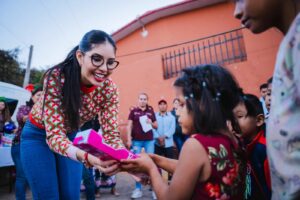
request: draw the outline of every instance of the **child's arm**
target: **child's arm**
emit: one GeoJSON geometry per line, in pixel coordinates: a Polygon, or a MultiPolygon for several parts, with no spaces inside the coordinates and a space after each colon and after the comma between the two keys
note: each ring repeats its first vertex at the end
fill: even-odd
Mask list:
{"type": "Polygon", "coordinates": [[[184,143],[179,160],[177,165],[171,182],[169,187],[165,182],[163,186],[163,184],[154,172],[154,170],[152,170],[150,175],[153,188],[159,199],[170,199],[174,200],[181,199],[191,199],[192,196],[197,183],[202,182],[208,179],[210,175],[210,165],[208,157],[206,152],[202,145],[194,138],[190,138],[184,143]]]}
{"type": "Polygon", "coordinates": [[[141,154],[140,158],[132,160],[122,160],[122,168],[128,171],[133,172],[143,172],[149,174],[150,176],[153,188],[158,198],[159,199],[164,200],[173,199],[171,200],[184,199],[191,199],[196,185],[199,181],[203,182],[209,178],[211,172],[209,160],[206,152],[202,145],[197,141],[192,138],[185,142],[181,154],[180,158],[176,167],[174,175],[171,182],[170,186],[164,181],[151,158],[146,154],[141,154]]]}
{"type": "Polygon", "coordinates": [[[149,154],[149,155],[157,166],[160,168],[164,169],[166,171],[173,174],[176,168],[176,166],[178,162],[178,160],[174,159],[170,159],[165,157],[154,154],[149,154]]]}

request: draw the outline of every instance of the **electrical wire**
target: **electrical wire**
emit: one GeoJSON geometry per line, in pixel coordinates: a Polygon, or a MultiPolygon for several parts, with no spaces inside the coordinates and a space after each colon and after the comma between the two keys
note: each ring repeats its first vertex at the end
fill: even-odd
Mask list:
{"type": "Polygon", "coordinates": [[[58,30],[59,30],[66,40],[62,40],[66,42],[67,39],[70,44],[72,43],[66,35],[59,24],[58,24],[53,16],[49,11],[47,7],[45,5],[43,1],[44,0],[40,0],[40,2],[43,8],[44,8],[48,15],[51,21],[57,26],[58,30]]]}
{"type": "Polygon", "coordinates": [[[21,40],[16,36],[17,35],[13,33],[15,32],[12,32],[9,28],[4,25],[5,24],[0,23],[0,26],[4,29],[13,37],[14,37],[14,38],[17,42],[22,44],[27,47],[29,47],[29,44],[28,44],[22,40],[21,40]]]}
{"type": "MultiPolygon", "coordinates": [[[[206,39],[220,35],[219,33],[217,34],[216,34],[204,37],[191,40],[184,42],[173,44],[165,46],[155,48],[141,51],[134,52],[118,56],[119,57],[125,57],[139,54],[151,52],[160,50],[173,47],[179,46],[185,44],[191,43],[202,40],[206,39]]],[[[230,33],[228,32],[234,31],[241,30],[245,28],[246,27],[242,27],[240,28],[239,28],[225,32],[221,33],[223,34],[230,33]]]]}

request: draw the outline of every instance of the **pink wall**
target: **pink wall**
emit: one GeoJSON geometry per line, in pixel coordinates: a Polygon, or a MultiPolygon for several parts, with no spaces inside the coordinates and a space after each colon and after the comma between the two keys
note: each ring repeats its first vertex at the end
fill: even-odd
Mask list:
{"type": "MultiPolygon", "coordinates": [[[[143,38],[140,34],[141,30],[138,30],[117,42],[119,60],[121,64],[113,75],[113,79],[119,87],[120,93],[120,123],[126,123],[129,112],[129,107],[137,103],[137,94],[142,91],[148,93],[150,99],[150,103],[157,111],[157,101],[163,95],[168,101],[170,110],[174,95],[172,87],[175,78],[164,80],[163,76],[161,56],[170,50],[166,49],[124,57],[120,56],[131,53],[187,41],[220,33],[235,29],[240,27],[240,22],[233,17],[234,4],[230,3],[222,3],[216,5],[204,8],[157,20],[145,26],[149,33],[147,37],[143,38]]],[[[243,29],[244,38],[247,54],[247,61],[232,64],[227,67],[236,77],[242,87],[247,92],[258,94],[259,90],[259,85],[267,80],[273,72],[277,48],[282,37],[278,31],[274,30],[270,30],[263,34],[259,35],[253,35],[247,30],[243,29]]]]}

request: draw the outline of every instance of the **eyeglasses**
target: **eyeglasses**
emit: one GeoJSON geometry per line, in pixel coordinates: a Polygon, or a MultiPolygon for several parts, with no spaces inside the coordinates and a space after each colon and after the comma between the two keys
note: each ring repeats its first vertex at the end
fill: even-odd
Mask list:
{"type": "MultiPolygon", "coordinates": [[[[93,66],[97,67],[97,68],[102,66],[103,65],[105,60],[103,56],[99,54],[94,54],[88,57],[92,58],[91,59],[91,64],[92,62],[93,66]]],[[[116,68],[119,64],[119,61],[117,61],[113,59],[111,59],[111,58],[107,60],[106,65],[108,70],[112,70],[116,68]]]]}

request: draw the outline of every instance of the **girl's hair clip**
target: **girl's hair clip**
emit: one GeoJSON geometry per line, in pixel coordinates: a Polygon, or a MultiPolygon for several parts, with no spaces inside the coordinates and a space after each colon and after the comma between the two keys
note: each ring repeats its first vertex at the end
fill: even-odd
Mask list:
{"type": "Polygon", "coordinates": [[[217,97],[213,98],[213,101],[219,101],[220,100],[219,96],[220,98],[221,94],[222,93],[218,92],[217,91],[216,96],[217,97]]]}
{"type": "Polygon", "coordinates": [[[206,87],[206,82],[204,80],[202,83],[202,87],[206,87]]]}
{"type": "Polygon", "coordinates": [[[190,96],[184,96],[185,100],[189,99],[190,98],[194,98],[194,96],[191,92],[191,94],[188,95],[190,96]]]}

